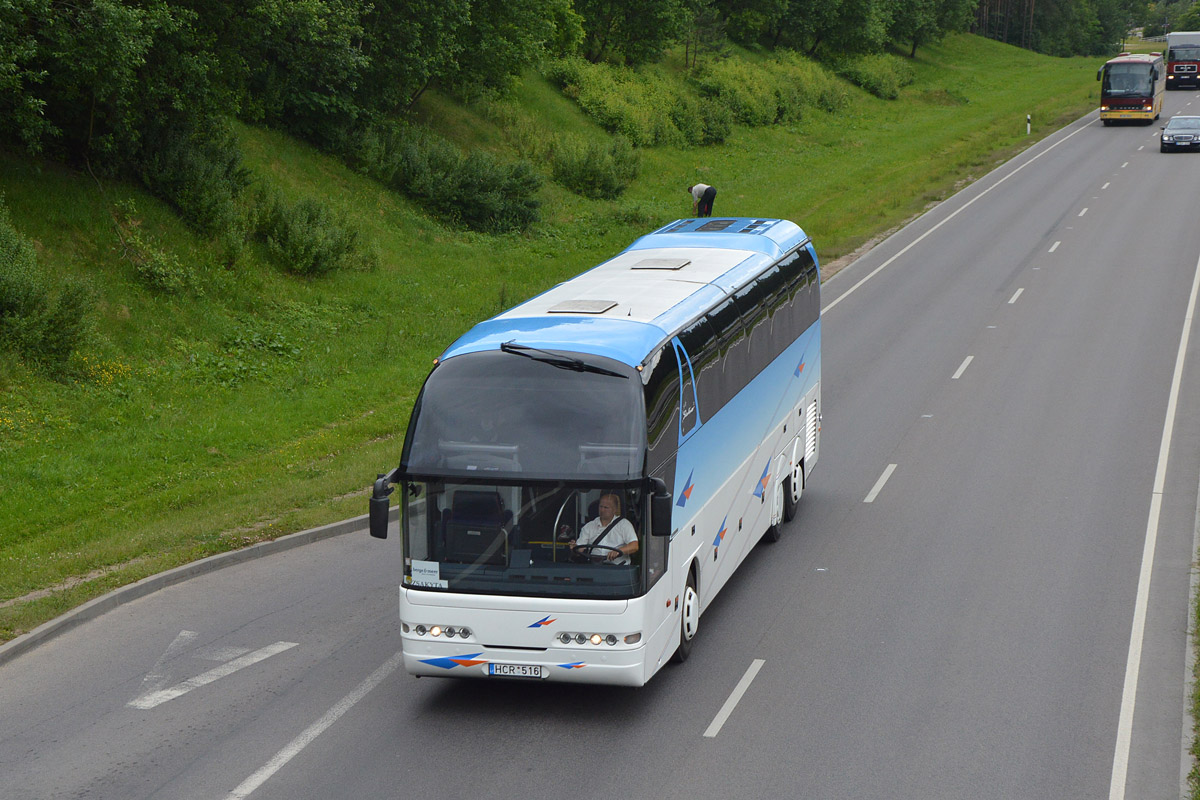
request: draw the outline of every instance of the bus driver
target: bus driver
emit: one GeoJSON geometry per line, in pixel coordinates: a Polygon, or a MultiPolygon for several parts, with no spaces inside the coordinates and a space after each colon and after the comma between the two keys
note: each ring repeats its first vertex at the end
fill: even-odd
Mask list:
{"type": "Polygon", "coordinates": [[[630,556],[638,551],[639,543],[634,528],[628,520],[620,517],[620,499],[615,493],[603,494],[598,503],[598,517],[585,524],[580,531],[578,540],[571,541],[570,545],[574,552],[597,561],[606,561],[616,565],[630,565],[630,556]]]}

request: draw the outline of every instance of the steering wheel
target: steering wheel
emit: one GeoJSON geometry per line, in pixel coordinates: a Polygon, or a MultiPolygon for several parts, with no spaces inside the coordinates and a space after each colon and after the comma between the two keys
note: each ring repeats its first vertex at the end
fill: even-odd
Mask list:
{"type": "Polygon", "coordinates": [[[613,563],[608,559],[606,554],[599,554],[595,552],[599,550],[608,551],[614,551],[622,555],[626,555],[619,548],[602,544],[583,544],[581,545],[575,545],[572,549],[572,556],[578,556],[582,561],[598,563],[613,563]]]}

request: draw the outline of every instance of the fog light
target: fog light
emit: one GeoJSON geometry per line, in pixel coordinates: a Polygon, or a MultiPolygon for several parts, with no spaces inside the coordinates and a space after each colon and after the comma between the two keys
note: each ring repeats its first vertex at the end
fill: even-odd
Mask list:
{"type": "Polygon", "coordinates": [[[569,644],[572,638],[570,633],[563,632],[558,635],[560,641],[565,644],[569,644]]]}
{"type": "Polygon", "coordinates": [[[464,627],[459,629],[459,636],[464,639],[470,638],[471,632],[468,628],[464,627]]]}
{"type": "Polygon", "coordinates": [[[456,634],[456,629],[452,626],[448,626],[445,630],[445,635],[449,638],[453,638],[456,634]]]}
{"type": "Polygon", "coordinates": [[[585,643],[587,640],[584,634],[578,632],[575,636],[576,643],[581,644],[585,643]]]}
{"type": "Polygon", "coordinates": [[[437,637],[441,635],[442,630],[440,626],[435,625],[430,629],[430,633],[432,636],[437,637]]]}
{"type": "Polygon", "coordinates": [[[599,645],[603,641],[603,637],[598,633],[596,634],[592,634],[589,640],[594,645],[599,645]]]}
{"type": "Polygon", "coordinates": [[[613,646],[617,643],[617,638],[614,634],[609,634],[605,637],[605,641],[608,645],[613,646]]]}
{"type": "Polygon", "coordinates": [[[423,636],[427,631],[426,627],[422,624],[418,624],[415,628],[416,634],[423,636]]]}

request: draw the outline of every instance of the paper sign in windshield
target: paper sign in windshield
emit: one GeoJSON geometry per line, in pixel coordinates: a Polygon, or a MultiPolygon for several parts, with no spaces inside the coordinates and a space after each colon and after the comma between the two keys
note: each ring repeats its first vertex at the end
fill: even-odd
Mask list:
{"type": "Polygon", "coordinates": [[[407,583],[413,586],[433,588],[448,588],[448,581],[440,579],[440,562],[418,560],[414,559],[411,563],[411,576],[407,583]]]}

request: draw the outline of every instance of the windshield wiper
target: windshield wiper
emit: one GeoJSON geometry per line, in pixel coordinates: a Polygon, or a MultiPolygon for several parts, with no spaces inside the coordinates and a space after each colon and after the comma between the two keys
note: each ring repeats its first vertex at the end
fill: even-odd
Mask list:
{"type": "Polygon", "coordinates": [[[628,379],[627,375],[599,366],[589,363],[577,358],[567,357],[537,348],[518,344],[511,341],[502,343],[500,347],[501,351],[519,355],[560,368],[580,372],[587,372],[601,375],[628,379]],[[533,355],[538,353],[543,355],[533,355]]]}

